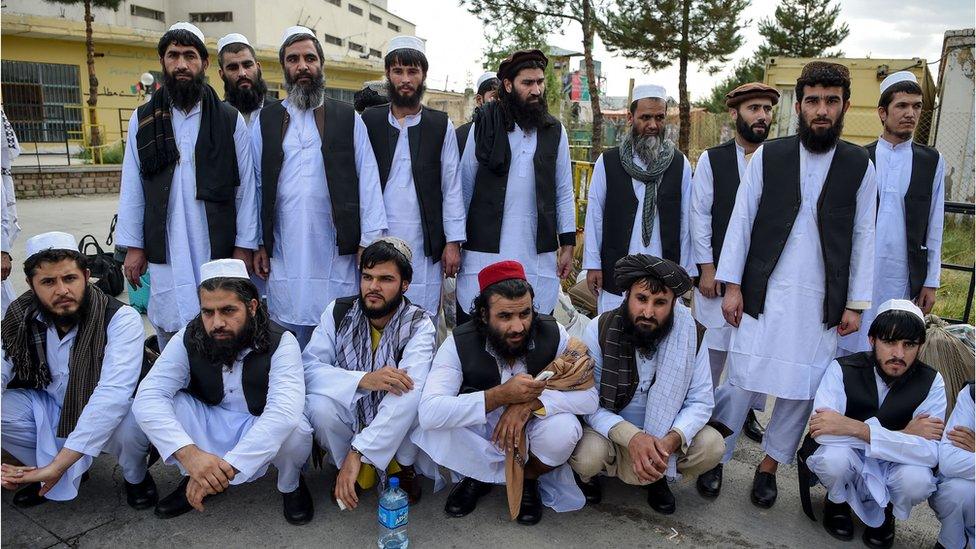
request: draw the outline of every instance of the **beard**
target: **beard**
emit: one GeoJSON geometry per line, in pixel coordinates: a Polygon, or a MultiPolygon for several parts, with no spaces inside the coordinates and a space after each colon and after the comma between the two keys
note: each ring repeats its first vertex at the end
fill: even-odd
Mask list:
{"type": "Polygon", "coordinates": [[[536,102],[529,102],[522,99],[514,92],[508,93],[501,97],[502,103],[516,124],[522,129],[528,131],[539,129],[548,116],[548,110],[544,96],[540,96],[536,102]]]}
{"type": "Polygon", "coordinates": [[[206,359],[215,364],[219,364],[225,367],[232,367],[239,353],[252,344],[256,331],[256,321],[254,315],[247,311],[247,320],[239,333],[228,338],[216,338],[214,333],[206,333],[201,322],[202,342],[200,350],[206,359]]]}
{"type": "Polygon", "coordinates": [[[764,142],[768,136],[769,128],[765,122],[748,125],[741,115],[736,118],[736,132],[744,139],[750,143],[756,144],[760,144],[764,142]],[[764,128],[763,129],[762,133],[758,133],[753,129],[758,127],[764,128]]]}
{"type": "Polygon", "coordinates": [[[629,133],[625,134],[624,140],[628,140],[631,142],[633,151],[642,162],[647,166],[651,166],[656,160],[661,151],[663,141],[660,135],[647,135],[641,134],[632,129],[629,133]]]}
{"type": "Polygon", "coordinates": [[[408,109],[417,107],[420,103],[426,90],[426,85],[422,82],[412,95],[408,96],[401,95],[398,89],[387,78],[386,85],[386,91],[391,103],[395,106],[408,109]]]}
{"type": "Polygon", "coordinates": [[[40,312],[42,316],[59,327],[63,328],[75,326],[79,324],[82,318],[87,314],[87,310],[90,305],[90,296],[87,287],[78,307],[73,312],[61,313],[53,310],[39,300],[36,293],[33,294],[33,301],[36,310],[40,312]]]}
{"type": "MultiPolygon", "coordinates": [[[[322,102],[324,98],[324,77],[321,71],[316,74],[308,74],[312,81],[308,83],[297,83],[298,78],[293,78],[287,70],[284,73],[284,88],[288,94],[289,101],[301,110],[306,110],[318,107],[322,102]]],[[[303,77],[307,75],[302,74],[303,77]]]]}
{"type": "Polygon", "coordinates": [[[658,346],[669,334],[673,327],[674,309],[674,304],[667,318],[661,325],[656,324],[653,318],[649,320],[653,323],[651,328],[644,328],[636,323],[638,319],[634,318],[632,313],[626,308],[626,299],[623,305],[624,309],[622,317],[622,333],[641,354],[651,357],[656,353],[658,346]]]}
{"type": "Polygon", "coordinates": [[[188,80],[178,80],[175,75],[164,71],[163,79],[164,81],[163,87],[167,90],[172,105],[185,112],[191,109],[202,99],[205,85],[204,74],[202,71],[195,75],[188,71],[181,72],[181,74],[189,74],[193,77],[188,80]]]}
{"type": "Polygon", "coordinates": [[[400,292],[395,297],[376,308],[370,308],[362,295],[360,293],[359,301],[362,312],[366,318],[371,319],[383,318],[396,310],[404,300],[404,293],[400,292]]]}
{"type": "Polygon", "coordinates": [[[842,112],[837,120],[831,126],[819,133],[810,126],[802,115],[799,118],[799,122],[798,135],[802,143],[810,152],[822,154],[831,150],[839,139],[843,129],[844,116],[842,112]]]}
{"type": "Polygon", "coordinates": [[[525,336],[519,344],[513,346],[508,343],[503,332],[497,330],[489,324],[485,326],[487,339],[492,348],[504,359],[509,360],[517,359],[526,356],[529,350],[529,345],[532,340],[536,329],[538,315],[534,314],[529,328],[525,336]]]}
{"type": "Polygon", "coordinates": [[[225,95],[225,100],[243,114],[247,114],[256,110],[260,107],[267,92],[267,84],[263,79],[261,70],[258,68],[255,79],[251,81],[251,86],[247,88],[239,87],[239,82],[233,82],[223,77],[225,95]]]}

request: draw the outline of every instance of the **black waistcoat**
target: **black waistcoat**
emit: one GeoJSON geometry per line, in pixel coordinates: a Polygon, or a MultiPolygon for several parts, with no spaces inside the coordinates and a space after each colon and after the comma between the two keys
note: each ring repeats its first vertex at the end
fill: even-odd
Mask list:
{"type": "Polygon", "coordinates": [[[456,128],[456,137],[458,145],[459,153],[459,159],[463,154],[465,147],[470,131],[471,126],[473,125],[473,121],[470,121],[456,128]]]}
{"type": "MultiPolygon", "coordinates": [[[[614,266],[617,261],[628,254],[632,233],[636,223],[642,223],[642,212],[638,212],[638,199],[634,192],[633,180],[623,167],[618,146],[604,151],[603,162],[606,178],[606,196],[603,220],[603,230],[600,254],[603,274],[603,289],[619,296],[624,291],[617,287],[614,281],[614,266]]],[[[656,214],[659,220],[663,257],[680,264],[680,252],[682,182],[685,156],[676,150],[671,162],[663,175],[657,190],[656,214]]]]}
{"type": "MultiPolygon", "coordinates": [[[[912,168],[909,186],[904,198],[910,296],[913,300],[919,295],[927,274],[928,264],[928,249],[926,243],[929,225],[929,219],[934,181],[939,161],[938,150],[912,142],[912,168]]],[[[878,142],[874,141],[866,147],[873,163],[875,159],[878,142]]]]}
{"type": "MultiPolygon", "coordinates": [[[[560,245],[575,244],[575,233],[557,234],[556,193],[556,168],[562,125],[552,119],[548,125],[544,125],[537,130],[537,144],[534,156],[537,222],[537,253],[554,252],[560,245]]],[[[508,175],[498,176],[486,167],[478,164],[472,196],[467,213],[465,249],[487,253],[499,253],[508,175]]],[[[508,134],[500,134],[498,138],[508,140],[508,134]]]]}
{"type": "MultiPolygon", "coordinates": [[[[273,321],[269,321],[269,349],[263,353],[249,352],[243,360],[242,383],[245,400],[251,415],[260,417],[265,407],[269,385],[269,378],[272,356],[277,349],[285,329],[273,321]]],[[[186,391],[199,400],[210,406],[216,406],[224,400],[224,392],[222,372],[224,366],[213,364],[199,353],[192,351],[189,342],[189,330],[184,335],[184,344],[186,348],[190,367],[190,381],[186,391]]]]}
{"type": "MultiPolygon", "coordinates": [[[[763,312],[768,281],[785,247],[801,205],[800,142],[797,136],[767,141],[763,147],[763,189],[751,234],[751,243],[746,260],[741,285],[745,313],[756,318],[763,312]]],[[[822,317],[829,329],[839,324],[847,302],[856,201],[856,195],[866,170],[869,159],[866,149],[839,139],[817,204],[817,219],[825,268],[826,292],[822,317]]]]}
{"type": "MultiPolygon", "coordinates": [[[[473,320],[456,327],[453,333],[454,341],[461,364],[463,379],[460,394],[487,390],[500,384],[501,378],[498,363],[486,349],[486,335],[480,334],[473,320]]],[[[534,377],[556,358],[560,338],[558,325],[553,317],[539,313],[533,340],[534,345],[526,357],[527,373],[534,377]]]]}
{"type": "MultiPolygon", "coordinates": [[[[407,128],[413,180],[419,207],[424,239],[424,254],[436,263],[440,260],[446,241],[443,226],[443,205],[441,156],[448,120],[445,112],[422,107],[420,123],[407,128]]],[[[384,105],[365,109],[362,115],[378,165],[381,185],[384,190],[388,180],[400,130],[389,123],[390,106],[384,105]]]]}
{"type": "Polygon", "coordinates": [[[734,139],[725,143],[707,150],[709,162],[713,178],[713,200],[711,208],[711,240],[713,264],[717,268],[728,225],[734,205],[739,184],[738,156],[734,139]]]}
{"type": "MultiPolygon", "coordinates": [[[[354,129],[356,112],[351,105],[326,97],[323,106],[314,109],[315,120],[321,135],[321,150],[332,209],[332,215],[337,235],[337,244],[340,256],[357,253],[361,237],[359,182],[356,166],[354,129]]],[[[263,243],[269,255],[273,254],[278,181],[284,158],[283,143],[290,117],[282,102],[264,106],[260,111],[261,135],[263,146],[261,161],[262,177],[262,201],[261,218],[263,229],[263,243]]]]}
{"type": "MultiPolygon", "coordinates": [[[[225,181],[196,181],[196,199],[204,202],[211,253],[211,259],[231,258],[236,240],[236,192],[240,181],[235,147],[225,153],[230,156],[235,177],[225,181]]],[[[141,178],[144,197],[143,246],[148,263],[167,264],[167,226],[169,198],[176,166],[175,162],[153,175],[141,178]]],[[[212,115],[227,117],[226,125],[233,131],[237,123],[238,111],[232,106],[223,102],[217,102],[221,111],[212,115]]],[[[145,103],[138,108],[135,116],[140,120],[152,116],[150,103],[145,103]]],[[[195,144],[195,158],[209,158],[201,149],[207,144],[198,139],[195,144]]],[[[234,142],[233,133],[229,139],[234,142]]],[[[201,107],[207,105],[205,100],[201,107]]]]}

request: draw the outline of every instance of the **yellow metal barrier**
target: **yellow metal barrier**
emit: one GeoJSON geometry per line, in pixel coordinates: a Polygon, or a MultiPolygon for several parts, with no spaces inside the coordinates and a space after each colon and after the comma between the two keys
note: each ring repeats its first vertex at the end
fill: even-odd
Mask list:
{"type": "Polygon", "coordinates": [[[594,163],[586,161],[572,161],[573,185],[575,199],[576,221],[577,232],[582,233],[585,224],[586,208],[589,187],[592,176],[594,163]]]}

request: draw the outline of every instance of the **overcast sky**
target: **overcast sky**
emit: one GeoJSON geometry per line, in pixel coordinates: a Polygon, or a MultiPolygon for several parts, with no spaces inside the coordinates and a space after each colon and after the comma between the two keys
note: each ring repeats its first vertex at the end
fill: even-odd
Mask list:
{"type": "MultiPolygon", "coordinates": [[[[910,0],[906,2],[887,0],[840,0],[842,20],[850,26],[850,34],[839,46],[847,57],[906,58],[920,57],[929,61],[932,78],[936,78],[944,31],[973,27],[976,16],[973,0],[910,0]]],[[[427,40],[427,54],[430,64],[428,87],[460,91],[472,84],[483,71],[481,60],[486,43],[481,22],[459,5],[457,0],[388,0],[389,10],[417,25],[417,35],[427,40]]],[[[677,96],[678,74],[677,64],[664,70],[647,73],[626,58],[609,54],[597,38],[594,57],[602,62],[609,95],[626,95],[629,78],[664,85],[672,96],[677,96]]],[[[751,6],[744,12],[742,18],[752,21],[744,31],[745,43],[722,72],[712,76],[692,64],[689,69],[689,88],[693,100],[705,96],[715,84],[730,72],[735,60],[750,56],[762,41],[758,31],[758,20],[772,16],[777,0],[752,0],[751,6]]],[[[549,37],[549,44],[582,52],[582,34],[578,25],[574,23],[563,26],[563,34],[549,37]]]]}

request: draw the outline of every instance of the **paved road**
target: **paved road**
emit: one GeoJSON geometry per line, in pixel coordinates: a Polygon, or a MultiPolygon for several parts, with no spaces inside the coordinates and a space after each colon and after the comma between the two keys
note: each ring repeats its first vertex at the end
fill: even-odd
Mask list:
{"type": "MultiPolygon", "coordinates": [[[[496,488],[471,516],[449,520],[442,512],[446,493],[430,494],[431,484],[425,485],[424,499],[412,509],[408,530],[413,547],[673,547],[790,548],[861,547],[859,540],[844,544],[827,535],[820,524],[811,522],[800,509],[793,466],[781,468],[779,499],[774,509],[760,510],[749,502],[752,472],[762,453],[758,445],[743,438],[733,460],[726,466],[724,493],[712,502],[699,497],[690,479],[673,486],[679,510],[667,518],[647,508],[644,491],[607,480],[603,503],[579,512],[560,514],[548,511],[539,525],[527,528],[508,521],[504,492],[496,488]]],[[[281,500],[274,487],[274,472],[254,484],[238,487],[208,503],[205,513],[193,513],[167,521],[156,520],[151,511],[136,512],[126,506],[121,474],[113,459],[103,455],[94,467],[77,500],[22,510],[11,506],[11,494],[4,492],[0,517],[0,543],[5,547],[170,547],[174,546],[375,547],[377,498],[372,492],[362,497],[360,510],[341,513],[327,500],[334,469],[312,470],[307,476],[316,504],[316,519],[301,528],[288,525],[281,515],[281,500]]],[[[80,236],[91,231],[103,241],[117,201],[113,196],[20,201],[18,205],[23,232],[14,249],[22,259],[25,239],[44,230],[69,230],[80,236]]],[[[917,506],[910,520],[899,524],[896,547],[932,547],[939,526],[929,507],[917,506]]],[[[157,464],[151,471],[164,495],[174,488],[179,480],[175,469],[157,464]]],[[[824,489],[814,489],[815,507],[819,515],[824,489]]],[[[22,281],[14,284],[19,289],[26,288],[22,281]]]]}

